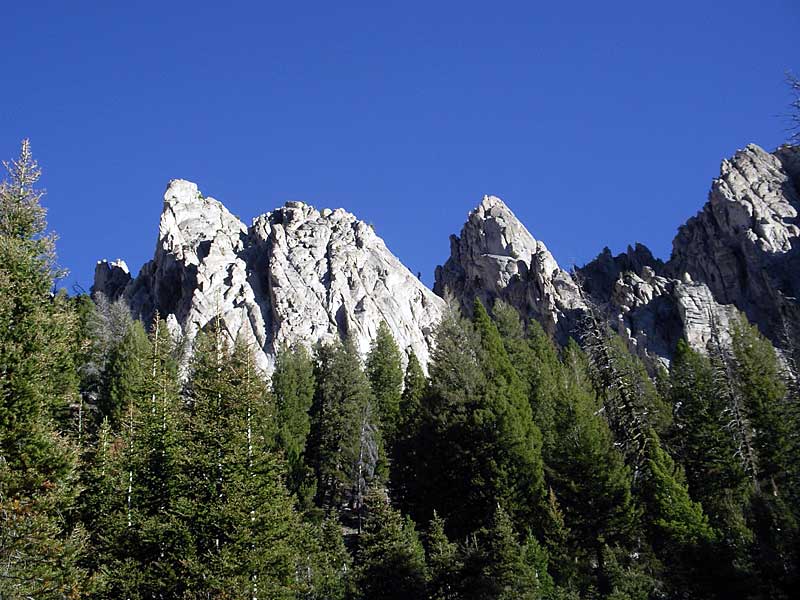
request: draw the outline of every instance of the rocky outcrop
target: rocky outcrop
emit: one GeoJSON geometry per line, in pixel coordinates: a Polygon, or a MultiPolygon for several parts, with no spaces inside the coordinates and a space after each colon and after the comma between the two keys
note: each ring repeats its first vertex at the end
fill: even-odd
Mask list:
{"type": "Polygon", "coordinates": [[[436,270],[435,291],[440,294],[452,293],[468,312],[476,296],[489,306],[498,298],[513,305],[524,317],[536,319],[557,341],[564,343],[570,336],[580,338],[580,320],[587,309],[586,302],[590,301],[603,312],[631,349],[651,363],[668,361],[679,338],[686,337],[695,347],[704,348],[710,336],[712,318],[723,331],[734,313],[732,307],[725,307],[716,302],[707,286],[688,277],[679,280],[665,276],[665,265],[640,243],[615,257],[607,248],[593,261],[571,274],[561,269],[544,244],[534,238],[508,207],[497,197],[487,196],[469,215],[460,236],[451,236],[451,255],[445,264],[436,270]]]}
{"type": "Polygon", "coordinates": [[[713,182],[708,202],[698,214],[681,227],[673,243],[673,253],[667,269],[674,277],[687,272],[694,280],[706,283],[717,301],[736,305],[769,336],[779,341],[782,315],[795,312],[800,291],[800,231],[798,217],[800,206],[800,148],[783,147],[771,154],[754,145],[748,145],[731,159],[723,161],[719,177],[713,182]]]}
{"type": "Polygon", "coordinates": [[[93,291],[114,298],[124,296],[136,316],[149,322],[156,310],[177,322],[190,340],[218,314],[231,338],[238,337],[256,347],[259,363],[268,373],[272,369],[276,349],[282,344],[302,343],[310,345],[347,334],[353,338],[358,348],[365,354],[380,322],[385,320],[401,349],[414,351],[424,365],[428,361],[433,331],[445,304],[403,266],[370,227],[342,209],[320,211],[297,201],[256,218],[249,229],[219,202],[202,196],[194,183],[174,179],[166,190],[154,259],[142,267],[136,279],[125,279],[120,263],[98,263],[93,291]]]}
{"type": "Polygon", "coordinates": [[[524,315],[538,320],[549,334],[563,341],[575,327],[577,317],[583,307],[578,288],[570,275],[560,268],[544,243],[535,239],[502,200],[494,196],[485,196],[480,204],[469,214],[460,236],[450,237],[451,255],[444,265],[436,268],[434,291],[441,296],[453,295],[467,313],[471,313],[473,300],[478,297],[489,307],[499,297],[514,306],[524,315]]]}
{"type": "Polygon", "coordinates": [[[270,371],[276,350],[281,344],[317,342],[349,334],[365,353],[381,319],[386,321],[401,348],[413,350],[424,364],[429,358],[433,330],[446,303],[440,298],[451,294],[469,314],[476,296],[489,306],[499,297],[517,308],[524,317],[536,319],[560,343],[575,335],[588,301],[598,306],[633,350],[651,362],[667,362],[682,336],[697,348],[705,348],[714,322],[723,333],[737,310],[741,310],[779,345],[786,321],[800,322],[800,221],[800,149],[784,147],[771,154],[752,144],[724,162],[704,208],[678,230],[670,260],[665,264],[639,243],[616,257],[606,248],[595,260],[571,273],[561,269],[545,244],[534,237],[499,198],[487,195],[469,215],[459,236],[451,236],[451,256],[435,272],[434,295],[393,256],[372,228],[341,209],[320,211],[297,201],[259,217],[248,228],[213,198],[204,198],[193,183],[175,179],[166,191],[155,256],[133,280],[124,261],[98,262],[93,292],[126,299],[137,316],[148,321],[156,310],[167,316],[172,330],[180,326],[190,339],[215,316],[220,314],[229,333],[257,346],[261,366],[270,371]]]}

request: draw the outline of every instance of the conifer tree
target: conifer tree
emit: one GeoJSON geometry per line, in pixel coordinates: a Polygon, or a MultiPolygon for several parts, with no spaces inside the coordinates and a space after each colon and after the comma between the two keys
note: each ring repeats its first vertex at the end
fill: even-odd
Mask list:
{"type": "Polygon", "coordinates": [[[77,493],[76,450],[68,440],[57,432],[52,416],[63,414],[79,400],[72,355],[75,322],[70,307],[61,294],[50,295],[57,272],[54,265],[54,238],[46,234],[45,212],[39,203],[44,193],[35,187],[41,173],[31,155],[29,142],[24,140],[18,160],[4,164],[9,175],[0,186],[0,596],[12,598],[25,597],[58,598],[77,594],[84,574],[77,564],[84,545],[84,535],[69,524],[77,493]]]}
{"type": "Polygon", "coordinates": [[[111,350],[106,367],[103,372],[100,393],[97,403],[100,419],[108,419],[113,429],[119,429],[130,407],[147,394],[147,385],[151,378],[150,359],[152,350],[147,338],[147,334],[141,322],[137,321],[130,323],[120,343],[111,350]]]}
{"type": "Polygon", "coordinates": [[[392,497],[401,502],[413,495],[412,491],[418,481],[416,470],[420,460],[418,453],[421,449],[419,445],[423,398],[427,392],[428,382],[416,356],[412,350],[409,354],[404,380],[404,386],[401,398],[398,433],[396,437],[390,464],[390,472],[389,485],[392,491],[392,497]]]}
{"type": "Polygon", "coordinates": [[[758,458],[759,476],[769,487],[772,492],[778,494],[785,479],[787,469],[786,461],[788,446],[788,434],[785,417],[782,411],[785,388],[781,380],[774,347],[741,315],[731,330],[733,357],[735,361],[735,384],[745,403],[745,409],[752,429],[755,454],[758,458]]]}
{"type": "Polygon", "coordinates": [[[463,566],[460,562],[460,557],[457,545],[450,541],[445,532],[445,521],[434,511],[433,517],[429,524],[426,536],[427,558],[429,573],[429,597],[433,600],[454,600],[458,598],[458,593],[461,583],[461,571],[463,566]]]}
{"type": "Polygon", "coordinates": [[[284,468],[269,449],[275,444],[274,416],[268,387],[256,369],[252,351],[240,341],[231,348],[218,318],[210,330],[197,337],[189,384],[190,413],[185,445],[187,454],[184,470],[187,485],[179,507],[195,543],[194,557],[189,576],[192,592],[214,595],[227,594],[251,598],[275,598],[292,597],[300,557],[298,551],[302,529],[291,498],[283,483],[284,468]]]}
{"type": "Polygon", "coordinates": [[[390,507],[387,498],[376,490],[371,490],[366,502],[368,514],[363,531],[359,537],[356,555],[356,580],[358,591],[358,597],[366,599],[392,599],[423,598],[426,591],[427,571],[424,550],[412,521],[390,507]]]}
{"type": "Polygon", "coordinates": [[[400,411],[400,417],[399,421],[401,430],[407,427],[412,426],[414,421],[418,418],[422,399],[427,390],[427,380],[418,359],[413,351],[409,351],[408,362],[404,376],[403,391],[401,396],[400,411]]]}
{"type": "Polygon", "coordinates": [[[400,420],[400,407],[403,387],[403,374],[400,352],[392,335],[385,321],[381,321],[375,338],[372,343],[366,362],[366,372],[369,379],[375,400],[382,433],[386,446],[390,451],[394,444],[400,420]]]}
{"type": "Polygon", "coordinates": [[[544,492],[541,456],[541,438],[533,422],[524,388],[508,358],[497,330],[482,307],[476,306],[476,325],[464,321],[454,310],[446,313],[438,327],[432,363],[430,392],[424,398],[415,446],[417,463],[409,472],[415,473],[415,478],[404,482],[402,504],[418,522],[428,522],[435,508],[446,520],[451,533],[457,537],[466,535],[488,522],[498,502],[506,502],[516,522],[541,528],[544,492]]]}
{"type": "Polygon", "coordinates": [[[679,340],[670,370],[670,397],[674,412],[674,433],[671,437],[676,459],[683,465],[691,497],[701,503],[715,527],[725,528],[733,522],[741,520],[741,507],[747,502],[749,488],[746,475],[740,463],[735,459],[736,449],[733,436],[726,430],[724,418],[726,408],[723,395],[716,384],[713,367],[707,357],[691,349],[684,340],[679,340]]]}
{"type": "Polygon", "coordinates": [[[424,395],[415,426],[406,430],[403,451],[397,454],[404,457],[404,469],[396,471],[398,475],[394,482],[393,491],[403,512],[410,515],[419,523],[428,523],[435,510],[446,519],[448,527],[456,539],[471,532],[487,517],[486,500],[476,501],[485,494],[486,481],[480,479],[480,460],[477,447],[473,447],[474,437],[471,416],[479,405],[485,381],[480,361],[480,343],[471,324],[462,318],[459,312],[451,306],[445,313],[437,326],[434,349],[429,367],[430,383],[428,392],[424,395]]]}
{"type": "Polygon", "coordinates": [[[534,423],[530,405],[526,396],[524,385],[513,366],[506,352],[499,332],[480,301],[476,299],[473,315],[476,329],[481,341],[482,356],[482,366],[486,375],[486,384],[482,406],[477,408],[474,417],[486,447],[478,450],[485,451],[497,465],[497,471],[492,473],[493,465],[486,475],[496,479],[495,504],[499,498],[505,499],[510,512],[517,523],[540,527],[543,520],[541,512],[545,495],[541,449],[541,433],[534,423]]]}
{"type": "Polygon", "coordinates": [[[583,296],[588,307],[583,322],[582,340],[591,367],[590,371],[595,388],[603,403],[603,412],[627,463],[631,467],[634,481],[638,479],[647,458],[647,444],[652,440],[651,429],[655,429],[657,433],[663,431],[669,423],[669,412],[640,361],[631,355],[620,338],[613,335],[607,322],[600,316],[599,309],[589,297],[583,296]]]}
{"type": "Polygon", "coordinates": [[[461,597],[467,599],[486,599],[509,600],[515,599],[536,600],[550,597],[554,590],[554,584],[547,571],[548,559],[546,551],[530,533],[520,542],[508,513],[498,506],[488,527],[481,530],[466,546],[464,560],[464,579],[462,583],[461,597]]]}
{"type": "Polygon", "coordinates": [[[556,434],[554,425],[556,397],[559,392],[560,365],[556,348],[539,323],[533,319],[528,325],[527,332],[523,329],[519,314],[513,307],[498,299],[493,306],[493,317],[510,360],[524,384],[530,403],[534,421],[542,434],[542,454],[546,462],[556,444],[556,434]]]}
{"type": "Polygon", "coordinates": [[[317,349],[316,390],[312,407],[308,459],[317,479],[317,506],[328,509],[338,509],[346,505],[360,515],[365,494],[369,485],[383,474],[385,459],[372,392],[355,347],[350,340],[321,346],[317,349]]]}
{"type": "Polygon", "coordinates": [[[277,354],[275,368],[272,377],[272,392],[276,402],[277,432],[277,445],[285,452],[289,474],[287,483],[290,491],[298,495],[301,505],[307,505],[313,495],[313,481],[304,461],[307,440],[310,430],[310,418],[309,414],[315,390],[314,367],[313,362],[304,346],[298,345],[290,348],[284,347],[277,354]]]}
{"type": "Polygon", "coordinates": [[[633,548],[639,516],[632,496],[630,471],[614,444],[613,436],[600,411],[601,405],[591,385],[586,357],[572,340],[565,351],[561,391],[555,397],[555,437],[561,442],[555,445],[547,467],[548,479],[553,487],[567,532],[568,545],[565,553],[575,559],[574,563],[577,573],[561,564],[554,564],[554,574],[559,584],[583,591],[605,575],[597,569],[602,564],[602,554],[606,545],[633,548]]]}

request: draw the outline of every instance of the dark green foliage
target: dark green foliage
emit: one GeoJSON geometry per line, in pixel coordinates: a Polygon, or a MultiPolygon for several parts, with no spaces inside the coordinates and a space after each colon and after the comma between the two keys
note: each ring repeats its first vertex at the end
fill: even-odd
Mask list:
{"type": "Polygon", "coordinates": [[[648,445],[647,476],[643,486],[650,517],[649,521],[656,532],[655,538],[660,545],[668,546],[673,553],[678,548],[693,546],[708,545],[716,539],[716,533],[711,527],[699,503],[693,502],[689,496],[682,474],[666,451],[662,448],[657,438],[653,437],[648,445]]]}
{"type": "Polygon", "coordinates": [[[458,591],[462,584],[461,573],[463,566],[457,545],[450,541],[445,532],[445,522],[435,513],[430,523],[426,537],[427,557],[427,562],[429,570],[429,595],[432,600],[451,600],[459,597],[458,591]]]}
{"type": "Polygon", "coordinates": [[[423,402],[419,423],[412,445],[416,447],[415,479],[403,482],[401,502],[422,523],[431,518],[434,508],[446,519],[449,530],[457,537],[465,535],[490,519],[498,502],[506,502],[517,522],[539,526],[541,518],[541,502],[544,496],[540,434],[533,423],[524,387],[509,360],[497,330],[481,306],[476,306],[476,323],[474,327],[454,312],[447,313],[438,327],[435,349],[431,366],[431,387],[423,402]]]}
{"type": "Polygon", "coordinates": [[[730,514],[730,510],[744,502],[749,493],[747,478],[736,456],[734,438],[726,428],[724,398],[715,385],[713,367],[706,357],[691,349],[683,339],[678,344],[670,374],[670,398],[674,408],[674,433],[670,436],[676,457],[685,469],[687,481],[692,497],[701,503],[714,524],[718,527],[736,516],[730,514]]]}
{"type": "Polygon", "coordinates": [[[379,422],[387,448],[392,449],[400,422],[400,408],[404,375],[402,368],[400,352],[385,321],[381,321],[366,360],[366,372],[370,382],[376,404],[379,422]]]}
{"type": "Polygon", "coordinates": [[[412,426],[419,416],[422,400],[427,390],[427,380],[416,356],[413,352],[410,352],[404,378],[403,391],[401,396],[400,413],[400,429],[403,430],[407,427],[412,426]]]}
{"type": "Polygon", "coordinates": [[[147,386],[150,375],[148,367],[151,350],[143,325],[137,321],[131,323],[119,344],[111,350],[103,373],[100,393],[97,403],[100,419],[108,419],[113,429],[118,429],[129,406],[147,393],[147,386]]]}
{"type": "Polygon", "coordinates": [[[373,394],[356,350],[350,340],[318,347],[316,354],[317,364],[316,375],[317,385],[311,411],[311,431],[308,448],[308,464],[313,468],[316,478],[316,505],[327,509],[347,506],[360,514],[364,495],[370,484],[380,478],[385,467],[385,461],[373,394]]]}
{"type": "Polygon", "coordinates": [[[486,599],[509,600],[517,599],[534,600],[549,597],[555,589],[547,570],[548,559],[546,551],[530,533],[520,542],[513,526],[511,518],[502,508],[498,507],[488,527],[480,531],[465,545],[463,563],[463,577],[460,597],[467,599],[486,599]]]}
{"type": "Polygon", "coordinates": [[[546,461],[556,445],[555,415],[557,398],[560,392],[559,384],[560,366],[557,350],[538,322],[531,320],[525,332],[516,309],[498,299],[493,308],[494,319],[509,358],[525,386],[530,403],[534,421],[542,433],[542,454],[546,461]]]}
{"type": "Polygon", "coordinates": [[[70,518],[78,491],[76,466],[77,452],[67,438],[57,432],[53,417],[61,418],[79,404],[74,354],[75,322],[71,307],[62,294],[53,297],[50,292],[56,272],[53,261],[53,238],[45,234],[45,212],[39,203],[43,193],[34,188],[40,173],[26,139],[23,143],[19,159],[6,165],[9,177],[0,183],[0,562],[2,569],[0,580],[0,597],[19,598],[23,597],[56,598],[77,596],[84,573],[76,564],[84,545],[83,533],[72,527],[70,518]]]}
{"type": "Polygon", "coordinates": [[[313,479],[305,464],[304,459],[307,439],[310,431],[310,418],[309,414],[315,390],[314,365],[307,351],[301,344],[294,347],[281,349],[276,358],[275,370],[272,376],[272,392],[276,402],[277,444],[285,453],[289,474],[287,483],[290,490],[298,495],[302,505],[307,505],[313,494],[313,479]]]}
{"type": "Polygon", "coordinates": [[[634,503],[631,487],[631,474],[615,444],[610,430],[602,415],[600,403],[590,383],[586,358],[573,341],[566,350],[564,366],[559,368],[560,392],[555,395],[554,436],[561,442],[554,447],[546,469],[566,528],[567,548],[557,548],[567,555],[579,559],[573,563],[561,562],[555,568],[559,583],[583,590],[596,583],[596,578],[603,575],[591,566],[602,564],[601,555],[607,544],[632,547],[639,515],[634,503]]]}
{"type": "Polygon", "coordinates": [[[773,491],[778,491],[782,485],[786,471],[786,463],[788,444],[787,422],[781,409],[786,390],[780,377],[774,348],[758,331],[756,327],[748,323],[744,317],[741,317],[731,330],[733,356],[735,363],[736,386],[744,401],[746,411],[749,422],[753,429],[753,440],[755,452],[758,458],[758,478],[773,491]]]}
{"type": "Polygon", "coordinates": [[[212,328],[198,338],[189,383],[190,414],[185,444],[186,454],[184,473],[187,483],[180,502],[180,511],[194,538],[196,562],[189,565],[189,579],[193,588],[216,595],[233,589],[238,594],[252,596],[260,593],[267,597],[290,597],[299,558],[296,540],[302,532],[291,498],[283,483],[284,468],[270,448],[274,445],[274,414],[270,392],[256,368],[252,351],[239,341],[231,348],[217,321],[212,328]]]}
{"type": "Polygon", "coordinates": [[[413,522],[390,507],[386,498],[376,490],[370,493],[366,503],[368,515],[365,522],[363,532],[359,537],[356,555],[356,573],[357,597],[372,600],[389,599],[423,598],[426,590],[427,571],[424,551],[413,522]]]}

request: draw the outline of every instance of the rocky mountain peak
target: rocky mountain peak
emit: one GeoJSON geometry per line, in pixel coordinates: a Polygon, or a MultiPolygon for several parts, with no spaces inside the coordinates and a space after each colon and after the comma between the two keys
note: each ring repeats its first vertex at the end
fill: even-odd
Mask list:
{"type": "Polygon", "coordinates": [[[320,211],[303,202],[287,202],[284,206],[255,218],[249,229],[216,199],[203,196],[193,182],[173,179],[165,192],[156,250],[153,260],[143,266],[136,279],[124,278],[117,267],[100,262],[92,291],[114,298],[124,296],[136,316],[148,322],[157,309],[164,316],[172,315],[190,340],[218,314],[231,338],[240,338],[258,348],[258,361],[267,372],[272,369],[276,350],[282,345],[301,343],[308,346],[349,334],[363,353],[367,351],[381,321],[386,321],[401,349],[415,352],[423,364],[427,363],[432,341],[432,333],[445,305],[400,263],[370,226],[342,209],[320,211]]]}
{"type": "Polygon", "coordinates": [[[483,200],[469,214],[460,236],[451,236],[451,255],[445,264],[436,269],[434,291],[440,295],[453,294],[460,302],[467,313],[471,312],[473,299],[478,296],[488,307],[492,305],[495,299],[500,298],[515,306],[521,313],[538,319],[550,334],[564,340],[572,327],[575,310],[581,306],[578,290],[569,274],[561,269],[545,245],[535,239],[504,202],[495,196],[484,196],[483,200]]]}
{"type": "Polygon", "coordinates": [[[770,154],[754,144],[750,144],[730,159],[722,161],[719,177],[713,181],[708,201],[701,211],[680,228],[674,240],[672,256],[667,266],[669,272],[677,278],[687,273],[693,280],[706,282],[717,301],[737,306],[768,335],[777,340],[782,320],[786,314],[797,312],[796,298],[800,297],[800,270],[798,212],[800,208],[800,148],[784,147],[770,154]]]}

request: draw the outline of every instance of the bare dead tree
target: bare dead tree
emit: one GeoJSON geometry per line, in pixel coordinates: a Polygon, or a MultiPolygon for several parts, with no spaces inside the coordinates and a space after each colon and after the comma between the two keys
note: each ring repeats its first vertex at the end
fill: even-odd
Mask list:
{"type": "Polygon", "coordinates": [[[787,73],[786,78],[794,100],[789,104],[791,111],[788,116],[790,123],[788,130],[790,131],[789,143],[796,144],[800,144],[800,79],[791,73],[787,73]]]}
{"type": "Polygon", "coordinates": [[[711,334],[708,344],[708,351],[712,364],[714,381],[716,388],[723,397],[725,406],[722,415],[725,421],[725,427],[733,437],[736,449],[736,456],[745,472],[751,479],[755,490],[760,492],[758,458],[754,443],[753,429],[748,417],[742,396],[736,384],[735,363],[735,358],[730,350],[722,343],[719,326],[716,317],[710,312],[711,334]]]}
{"type": "Polygon", "coordinates": [[[646,458],[651,426],[649,410],[644,399],[645,393],[642,387],[642,382],[627,367],[612,344],[613,335],[607,319],[603,318],[602,310],[590,296],[584,292],[582,282],[577,273],[573,273],[581,299],[586,307],[586,311],[580,326],[582,344],[589,360],[590,374],[601,397],[603,405],[601,410],[614,435],[615,443],[633,470],[634,482],[638,479],[646,458]]]}

